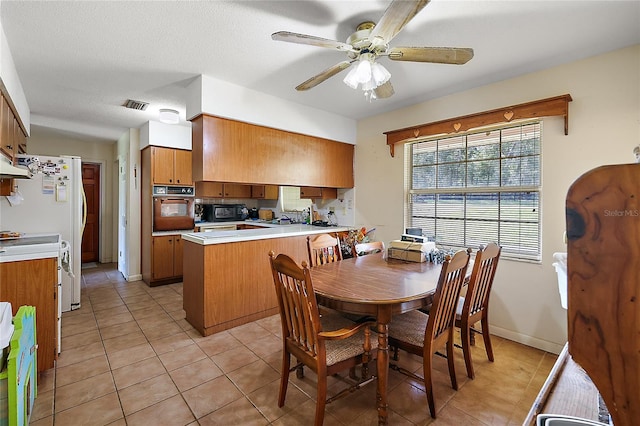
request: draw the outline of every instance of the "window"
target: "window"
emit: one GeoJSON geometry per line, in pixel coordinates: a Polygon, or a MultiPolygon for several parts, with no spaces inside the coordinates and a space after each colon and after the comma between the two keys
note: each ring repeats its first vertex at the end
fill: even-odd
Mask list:
{"type": "Polygon", "coordinates": [[[405,179],[408,196],[405,205],[405,227],[422,228],[423,235],[433,239],[440,247],[461,248],[476,248],[481,244],[493,241],[503,246],[503,257],[541,261],[540,215],[541,166],[540,162],[541,122],[530,122],[515,126],[472,132],[452,137],[419,141],[405,145],[405,179]]]}
{"type": "Polygon", "coordinates": [[[301,211],[305,210],[310,207],[312,203],[312,199],[300,199],[300,188],[296,187],[280,186],[280,196],[281,210],[284,212],[294,212],[301,211]]]}

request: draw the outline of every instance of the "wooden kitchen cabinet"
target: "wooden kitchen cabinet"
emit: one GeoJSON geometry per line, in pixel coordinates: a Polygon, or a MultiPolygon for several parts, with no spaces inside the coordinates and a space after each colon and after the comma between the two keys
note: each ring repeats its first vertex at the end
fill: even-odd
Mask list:
{"type": "Polygon", "coordinates": [[[58,276],[58,258],[49,258],[0,263],[0,300],[10,302],[12,306],[12,315],[16,314],[19,307],[23,305],[35,306],[36,310],[36,335],[38,347],[37,360],[38,373],[54,367],[54,362],[58,355],[57,338],[58,276]]]}
{"type": "Polygon", "coordinates": [[[13,161],[15,151],[14,147],[15,139],[15,133],[14,129],[15,125],[15,118],[6,100],[3,95],[1,102],[0,109],[1,131],[0,136],[1,140],[0,151],[8,158],[13,161]]]}
{"type": "Polygon", "coordinates": [[[251,185],[251,198],[258,199],[262,199],[277,200],[279,197],[279,186],[273,185],[251,185]]]}
{"type": "Polygon", "coordinates": [[[152,282],[165,280],[177,277],[181,277],[183,272],[183,245],[181,235],[170,235],[168,236],[159,236],[153,237],[152,248],[152,261],[153,265],[152,282]]]}
{"type": "Polygon", "coordinates": [[[260,226],[253,225],[249,224],[240,224],[236,225],[236,230],[258,229],[264,229],[264,227],[260,226]]]}
{"type": "Polygon", "coordinates": [[[337,199],[337,188],[307,187],[300,187],[300,198],[311,199],[337,199]]]}
{"type": "MultiPolygon", "coordinates": [[[[15,154],[20,153],[26,153],[26,145],[27,137],[4,95],[0,94],[0,155],[3,155],[15,164],[15,154]]],[[[0,179],[0,195],[11,195],[13,187],[13,179],[5,179],[0,179]]]]}
{"type": "Polygon", "coordinates": [[[185,319],[204,336],[206,336],[263,318],[277,314],[278,304],[275,292],[267,253],[272,250],[277,253],[286,253],[295,259],[305,259],[307,255],[306,235],[288,237],[216,244],[202,245],[187,240],[184,247],[185,263],[183,285],[183,304],[186,315],[185,319]],[[253,260],[250,264],[247,259],[253,260]]]}
{"type": "Polygon", "coordinates": [[[207,182],[201,181],[196,183],[196,197],[201,198],[236,198],[240,199],[252,197],[252,186],[244,184],[225,183],[219,182],[207,182]]]}
{"type": "Polygon", "coordinates": [[[223,198],[223,182],[217,182],[199,181],[195,183],[195,196],[198,198],[223,198]]]}
{"type": "Polygon", "coordinates": [[[162,185],[193,185],[192,170],[192,155],[190,151],[177,149],[151,146],[151,167],[152,183],[162,185]]]}
{"type": "Polygon", "coordinates": [[[192,155],[191,151],[175,149],[174,152],[174,162],[175,178],[177,183],[183,185],[193,185],[192,162],[192,155]]]}
{"type": "Polygon", "coordinates": [[[208,115],[200,115],[192,120],[192,128],[193,176],[196,181],[232,182],[250,184],[258,182],[270,185],[284,185],[295,186],[306,185],[335,188],[352,188],[354,184],[353,169],[354,145],[325,139],[208,115]]]}
{"type": "Polygon", "coordinates": [[[251,198],[251,185],[226,183],[223,185],[224,195],[225,198],[251,198]]]}

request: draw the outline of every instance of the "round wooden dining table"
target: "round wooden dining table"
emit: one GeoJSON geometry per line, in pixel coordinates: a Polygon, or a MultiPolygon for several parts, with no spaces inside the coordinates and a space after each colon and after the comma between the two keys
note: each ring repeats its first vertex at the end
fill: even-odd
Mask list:
{"type": "Polygon", "coordinates": [[[440,276],[441,265],[429,262],[418,263],[386,258],[384,252],[352,258],[317,266],[311,268],[311,277],[318,304],[342,312],[376,317],[376,330],[378,334],[377,365],[377,405],[379,425],[386,425],[388,416],[387,388],[389,364],[388,328],[393,316],[430,305],[440,276]]]}

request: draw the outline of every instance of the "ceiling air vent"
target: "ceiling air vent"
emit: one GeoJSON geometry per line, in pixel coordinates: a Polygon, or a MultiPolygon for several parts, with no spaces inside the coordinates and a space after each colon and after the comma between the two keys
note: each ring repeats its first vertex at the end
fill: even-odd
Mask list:
{"type": "Polygon", "coordinates": [[[129,99],[125,102],[123,106],[127,108],[144,111],[148,107],[149,103],[129,99]]]}

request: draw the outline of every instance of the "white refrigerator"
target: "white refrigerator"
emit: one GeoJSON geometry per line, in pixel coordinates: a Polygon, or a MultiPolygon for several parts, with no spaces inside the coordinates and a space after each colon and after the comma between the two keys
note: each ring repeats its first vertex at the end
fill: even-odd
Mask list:
{"type": "Polygon", "coordinates": [[[34,174],[31,179],[14,179],[15,193],[9,197],[0,197],[0,229],[24,233],[60,233],[62,240],[68,241],[70,246],[67,271],[63,267],[60,299],[62,312],[73,310],[80,307],[81,275],[81,247],[84,224],[84,194],[82,182],[82,170],[80,157],[63,156],[59,157],[32,155],[18,155],[15,165],[28,167],[34,174]]]}

